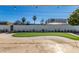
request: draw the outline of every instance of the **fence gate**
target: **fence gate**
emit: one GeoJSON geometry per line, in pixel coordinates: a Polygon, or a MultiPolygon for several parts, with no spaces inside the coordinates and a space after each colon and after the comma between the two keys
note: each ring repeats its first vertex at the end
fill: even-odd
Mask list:
{"type": "Polygon", "coordinates": [[[13,25],[10,26],[10,30],[12,33],[13,29],[13,25]]]}

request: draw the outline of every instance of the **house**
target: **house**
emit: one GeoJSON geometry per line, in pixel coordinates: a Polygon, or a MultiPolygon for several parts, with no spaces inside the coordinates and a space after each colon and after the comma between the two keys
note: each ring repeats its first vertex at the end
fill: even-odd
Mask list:
{"type": "Polygon", "coordinates": [[[56,24],[54,25],[61,24],[68,24],[67,19],[48,19],[47,24],[54,24],[52,25],[56,24]]]}

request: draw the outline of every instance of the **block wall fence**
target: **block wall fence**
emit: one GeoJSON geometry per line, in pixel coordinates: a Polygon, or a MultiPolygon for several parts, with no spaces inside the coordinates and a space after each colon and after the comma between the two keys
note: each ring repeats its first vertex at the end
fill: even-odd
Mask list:
{"type": "Polygon", "coordinates": [[[13,25],[13,27],[9,26],[11,25],[0,25],[0,31],[5,30],[9,31],[7,32],[13,31],[17,32],[18,31],[78,31],[79,33],[79,26],[73,26],[66,24],[64,24],[60,25],[62,24],[56,25],[49,24],[47,25],[13,25]],[[12,31],[11,29],[12,28],[12,31]]]}

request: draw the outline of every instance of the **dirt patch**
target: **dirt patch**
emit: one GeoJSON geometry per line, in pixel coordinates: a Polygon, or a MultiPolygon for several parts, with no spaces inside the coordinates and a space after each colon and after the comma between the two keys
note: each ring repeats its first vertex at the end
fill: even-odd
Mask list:
{"type": "Polygon", "coordinates": [[[79,43],[78,41],[74,41],[67,38],[54,36],[44,36],[46,37],[42,36],[38,37],[34,37],[26,38],[28,37],[22,38],[20,38],[12,37],[11,34],[0,34],[0,52],[3,53],[1,52],[8,53],[55,53],[59,52],[57,53],[63,52],[61,53],[67,52],[74,53],[75,52],[79,52],[79,45],[78,47],[79,43]]]}

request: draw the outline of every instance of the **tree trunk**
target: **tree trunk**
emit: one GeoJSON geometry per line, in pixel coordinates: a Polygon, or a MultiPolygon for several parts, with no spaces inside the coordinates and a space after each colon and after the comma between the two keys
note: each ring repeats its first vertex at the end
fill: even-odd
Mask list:
{"type": "Polygon", "coordinates": [[[34,23],[35,25],[35,20],[34,23]]]}

